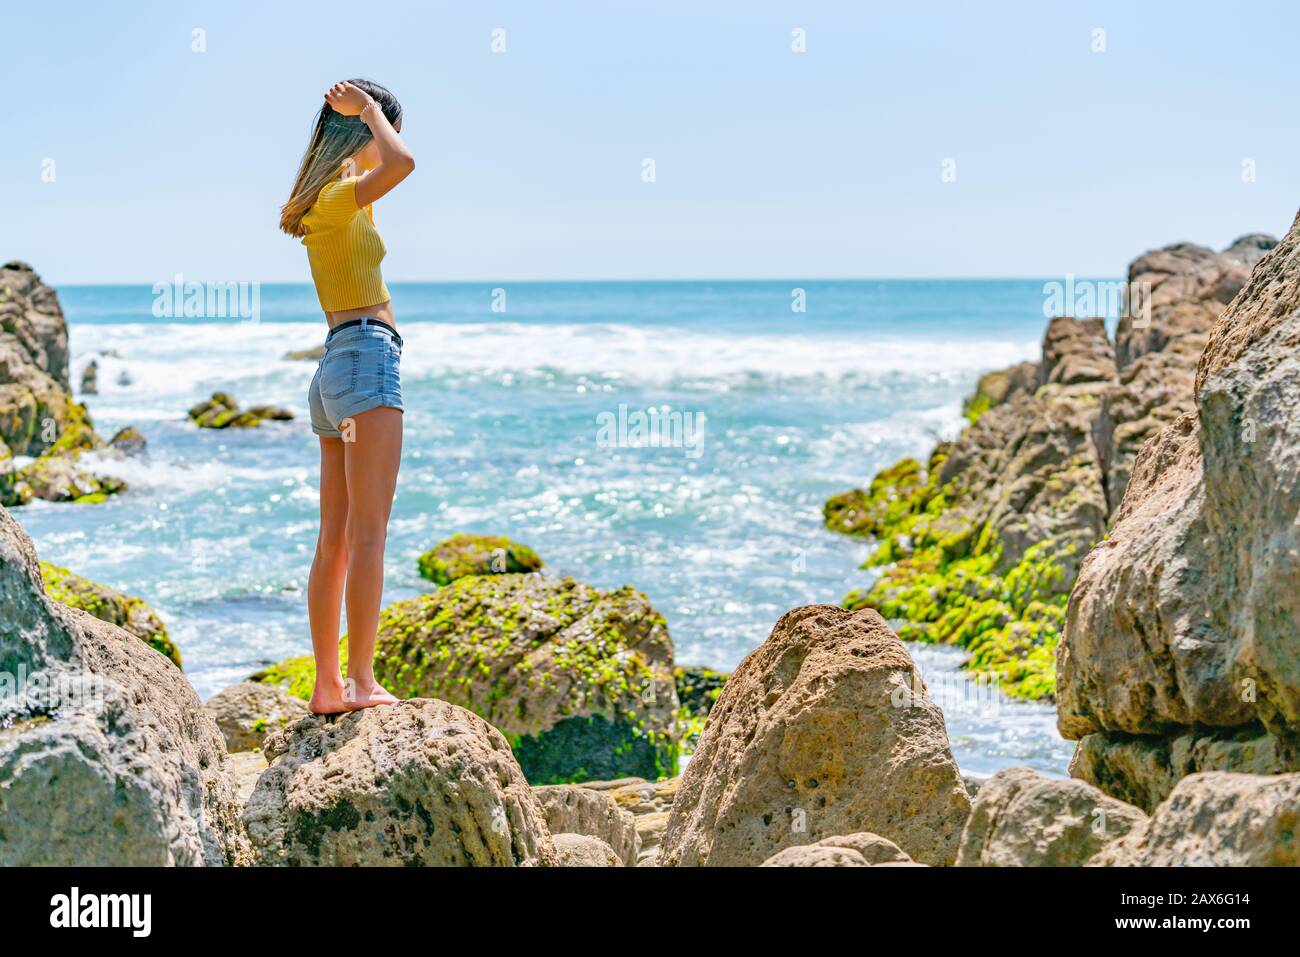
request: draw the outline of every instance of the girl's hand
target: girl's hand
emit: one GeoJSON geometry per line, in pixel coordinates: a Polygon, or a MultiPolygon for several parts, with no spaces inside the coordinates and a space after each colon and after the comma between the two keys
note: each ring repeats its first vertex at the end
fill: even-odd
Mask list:
{"type": "Polygon", "coordinates": [[[332,107],[335,112],[348,116],[355,116],[360,114],[369,103],[370,97],[361,89],[345,81],[333,85],[324,95],[325,100],[332,107]]]}

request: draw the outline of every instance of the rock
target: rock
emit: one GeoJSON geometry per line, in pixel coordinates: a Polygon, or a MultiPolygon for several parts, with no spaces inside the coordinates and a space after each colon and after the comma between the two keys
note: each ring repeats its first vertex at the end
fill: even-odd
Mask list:
{"type": "Polygon", "coordinates": [[[911,858],[893,843],[875,834],[864,832],[843,836],[832,836],[812,844],[787,847],[764,861],[760,866],[767,867],[838,867],[871,866],[889,863],[912,863],[911,858]]]}
{"type": "Polygon", "coordinates": [[[182,667],[182,657],[179,649],[171,639],[163,622],[151,606],[142,599],[127,595],[110,587],[90,580],[47,562],[40,562],[40,568],[46,596],[67,606],[87,612],[97,618],[115,625],[134,635],[174,663],[178,668],[182,667]]]}
{"type": "Polygon", "coordinates": [[[685,711],[692,716],[706,717],[720,694],[729,675],[703,666],[679,666],[674,668],[674,682],[680,704],[685,711]]]}
{"type": "MultiPolygon", "coordinates": [[[[629,587],[607,592],[575,581],[532,574],[469,575],[419,597],[388,606],[381,613],[375,667],[378,678],[398,697],[436,697],[472,709],[506,734],[528,779],[536,784],[608,779],[628,775],[656,778],[675,773],[678,753],[677,700],[672,677],[672,645],[665,620],[642,594],[629,587]]],[[[315,676],[311,657],[287,661],[254,675],[254,679],[284,686],[291,694],[309,698],[315,676]]]]}
{"type": "Polygon", "coordinates": [[[97,361],[92,359],[83,370],[81,382],[81,390],[84,395],[97,395],[98,391],[97,387],[98,365],[97,361]]]}
{"type": "Polygon", "coordinates": [[[214,392],[210,399],[196,404],[188,410],[188,418],[202,428],[220,429],[231,428],[255,428],[268,420],[287,421],[293,418],[292,412],[281,408],[270,406],[257,406],[244,411],[240,410],[237,402],[233,396],[224,392],[214,392]]]}
{"type": "Polygon", "coordinates": [[[374,866],[379,865],[453,866],[552,866],[559,863],[539,805],[501,733],[469,711],[443,701],[416,699],[350,713],[335,720],[312,715],[267,736],[263,747],[271,766],[261,775],[244,813],[257,862],[266,865],[374,866]]]}
{"type": "Polygon", "coordinates": [[[181,672],[133,634],[46,598],[32,543],[6,510],[0,509],[0,657],[6,669],[0,687],[0,866],[218,865],[247,863],[249,854],[220,734],[181,672]]]}
{"type": "Polygon", "coordinates": [[[603,841],[594,837],[572,833],[562,833],[552,836],[559,865],[566,867],[624,867],[624,861],[603,841]]]}
{"type": "Polygon", "coordinates": [[[957,866],[1081,866],[1111,842],[1146,823],[1146,815],[1133,806],[1120,802],[1081,781],[1049,779],[1027,768],[1009,768],[986,780],[975,800],[962,837],[957,866]]]}
{"type": "Polygon", "coordinates": [[[620,809],[632,815],[639,845],[636,866],[648,866],[656,863],[661,840],[680,781],[679,777],[649,783],[641,778],[632,777],[603,782],[583,782],[579,787],[606,793],[620,809]]]}
{"type": "Polygon", "coordinates": [[[923,863],[952,864],[970,805],[949,747],[941,711],[929,697],[908,653],[879,615],[870,609],[852,613],[828,605],[813,605],[786,613],[763,645],[747,656],[726,684],[682,780],[662,842],[659,863],[670,866],[756,866],[787,846],[816,842],[825,837],[869,831],[894,842],[912,858],[923,863]]]}
{"type": "Polygon", "coordinates": [[[237,800],[241,807],[247,804],[261,775],[268,768],[268,763],[261,751],[241,751],[232,753],[228,757],[227,770],[236,793],[237,800]]]}
{"type": "Polygon", "coordinates": [[[1089,862],[1092,866],[1188,867],[1300,866],[1300,774],[1265,776],[1222,772],[1197,773],[1182,779],[1147,822],[1108,846],[1089,862]]]}
{"type": "Polygon", "coordinates": [[[531,548],[514,542],[506,536],[473,535],[458,533],[422,554],[418,562],[419,575],[439,585],[446,585],[462,576],[536,572],[543,566],[543,562],[531,548]]]}
{"type": "Polygon", "coordinates": [[[326,347],[321,345],[307,349],[287,352],[283,357],[286,360],[319,361],[324,358],[326,347]]]}
{"type": "Polygon", "coordinates": [[[225,739],[229,752],[246,751],[261,748],[266,732],[286,725],[309,714],[308,708],[301,699],[292,696],[273,686],[256,682],[246,681],[222,690],[206,702],[205,709],[215,720],[225,739]]]}
{"type": "MultiPolygon", "coordinates": [[[[1288,771],[1300,769],[1300,657],[1294,637],[1300,614],[1300,258],[1300,226],[1293,225],[1285,240],[1263,258],[1210,332],[1196,373],[1194,407],[1147,441],[1138,456],[1108,537],[1087,556],[1071,596],[1058,667],[1059,727],[1066,738],[1090,740],[1074,771],[1115,796],[1154,806],[1182,771],[1222,769],[1288,771]]],[[[1240,270],[1229,263],[1176,279],[1223,289],[1218,299],[1238,285],[1240,270]]],[[[1132,354],[1151,347],[1151,329],[1125,346],[1132,354]]]]}
{"type": "Polygon", "coordinates": [[[833,530],[876,538],[879,544],[867,565],[882,569],[872,586],[846,595],[845,608],[874,607],[896,625],[901,638],[958,644],[971,650],[967,668],[997,682],[1003,693],[1022,698],[1050,698],[1055,694],[1056,648],[1063,634],[1066,602],[1085,554],[1113,523],[1140,445],[1191,407],[1193,372],[1211,324],[1273,240],[1252,234],[1220,253],[1187,243],[1143,254],[1129,268],[1130,289],[1150,290],[1128,302],[1112,345],[1100,319],[1053,318],[1045,332],[1041,360],[985,375],[963,410],[971,423],[956,441],[937,445],[926,466],[908,458],[878,473],[869,487],[839,494],[825,503],[826,524],[833,530]]]}
{"type": "Polygon", "coordinates": [[[534,787],[533,791],[543,811],[547,826],[552,835],[573,834],[597,838],[610,848],[622,864],[635,866],[640,848],[635,819],[632,813],[622,809],[614,798],[607,792],[575,785],[545,785],[534,787]]]}
{"type": "Polygon", "coordinates": [[[127,483],[116,478],[95,475],[80,464],[80,456],[74,452],[65,454],[47,454],[15,472],[13,478],[17,494],[27,500],[34,498],[52,502],[72,502],[82,504],[100,503],[108,496],[124,490],[127,483]]]}
{"type": "Polygon", "coordinates": [[[136,427],[128,426],[117,431],[108,442],[108,448],[127,457],[134,457],[144,454],[147,449],[147,443],[143,434],[136,427]]]}

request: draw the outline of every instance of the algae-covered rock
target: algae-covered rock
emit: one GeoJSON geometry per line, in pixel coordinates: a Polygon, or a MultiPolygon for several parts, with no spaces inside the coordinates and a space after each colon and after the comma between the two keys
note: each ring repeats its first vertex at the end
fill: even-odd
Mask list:
{"type": "MultiPolygon", "coordinates": [[[[530,574],[470,575],[425,595],[388,606],[380,615],[375,670],[380,681],[398,697],[436,697],[474,710],[507,735],[529,780],[536,785],[635,775],[653,779],[674,774],[679,750],[671,639],[665,621],[643,594],[629,587],[607,592],[576,581],[530,574]]],[[[300,697],[309,697],[315,675],[311,657],[282,662],[255,675],[253,679],[278,684],[300,697]]]]}
{"type": "Polygon", "coordinates": [[[852,613],[824,604],[789,611],[775,626],[768,640],[744,659],[725,686],[696,751],[683,774],[657,860],[664,866],[754,866],[786,847],[813,843],[828,837],[868,831],[893,842],[917,862],[951,865],[971,805],[951,753],[941,710],[928,694],[909,654],[878,613],[868,610],[852,613]]]}
{"type": "Polygon", "coordinates": [[[52,599],[70,607],[85,611],[99,619],[116,625],[139,638],[181,668],[182,662],[180,650],[169,636],[165,625],[151,606],[142,599],[127,595],[117,590],[85,578],[58,566],[42,561],[40,567],[46,594],[52,599]]]}
{"type": "Polygon", "coordinates": [[[1137,808],[1114,799],[1082,781],[1049,779],[1027,768],[1009,768],[998,773],[982,784],[964,830],[957,866],[1082,866],[1108,844],[1146,823],[1146,815],[1137,808]]]}
{"type": "Polygon", "coordinates": [[[225,392],[214,392],[210,398],[194,405],[188,411],[188,418],[202,428],[220,429],[233,428],[256,428],[268,420],[285,421],[293,419],[293,414],[288,410],[272,406],[258,406],[241,411],[237,402],[233,396],[225,392]]]}
{"type": "Polygon", "coordinates": [[[458,533],[422,554],[418,562],[419,575],[439,585],[445,585],[457,579],[472,575],[507,574],[535,572],[543,566],[543,562],[531,548],[513,541],[505,536],[475,535],[458,533]]]}
{"type": "Polygon", "coordinates": [[[136,427],[128,426],[117,431],[110,439],[108,443],[108,448],[124,456],[131,457],[142,455],[147,449],[147,443],[143,434],[136,427]]]}
{"type": "Polygon", "coordinates": [[[301,361],[319,361],[324,358],[327,348],[323,345],[313,347],[302,350],[295,350],[285,353],[282,358],[286,360],[301,361]]]}
{"type": "Polygon", "coordinates": [[[377,866],[554,866],[558,861],[541,809],[504,737],[480,717],[444,701],[417,699],[353,712],[335,720],[312,715],[267,736],[264,751],[271,764],[260,776],[245,809],[245,820],[257,862],[264,865],[377,866]]]}
{"type": "Polygon", "coordinates": [[[71,400],[68,373],[68,339],[66,323],[55,291],[44,284],[29,265],[9,261],[0,270],[0,440],[16,455],[38,456],[47,452],[63,432],[71,400]]]}
{"type": "Polygon", "coordinates": [[[706,717],[717,700],[730,674],[701,666],[676,666],[674,670],[674,681],[678,698],[684,712],[691,717],[706,717]]]}
{"type": "Polygon", "coordinates": [[[207,701],[203,707],[215,720],[225,739],[228,750],[232,753],[260,748],[267,733],[271,732],[307,715],[309,710],[302,700],[268,684],[246,681],[222,690],[207,701]]]}

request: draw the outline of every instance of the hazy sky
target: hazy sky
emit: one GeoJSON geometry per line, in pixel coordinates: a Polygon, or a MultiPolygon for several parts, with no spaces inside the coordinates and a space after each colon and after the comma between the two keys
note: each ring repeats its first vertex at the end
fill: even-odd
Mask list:
{"type": "Polygon", "coordinates": [[[1117,275],[1144,248],[1184,239],[1220,246],[1247,231],[1284,232],[1300,198],[1293,56],[1300,15],[1289,3],[1017,3],[645,2],[365,2],[39,2],[5,4],[3,148],[0,152],[0,259],[27,259],[52,282],[150,282],[169,279],[307,281],[302,246],[277,231],[277,218],[326,85],[361,75],[390,86],[405,106],[404,134],[418,160],[416,174],[376,206],[389,279],[1018,276],[1117,275]],[[806,31],[806,53],[791,51],[795,28],[806,31]],[[656,182],[641,179],[646,158],[655,160],[656,182]],[[505,30],[505,53],[491,50],[497,28],[505,30]],[[955,160],[956,182],[943,181],[948,159],[955,160]],[[207,52],[192,52],[198,27],[207,52]],[[1101,28],[1106,52],[1092,52],[1101,28]]]}

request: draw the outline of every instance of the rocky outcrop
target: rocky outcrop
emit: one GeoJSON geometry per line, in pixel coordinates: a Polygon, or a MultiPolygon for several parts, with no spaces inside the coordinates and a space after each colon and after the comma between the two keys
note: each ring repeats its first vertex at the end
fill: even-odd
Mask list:
{"type": "Polygon", "coordinates": [[[598,839],[611,849],[621,863],[631,867],[636,865],[640,848],[635,819],[632,813],[621,808],[613,796],[606,791],[574,785],[544,785],[532,789],[543,811],[548,828],[553,836],[565,834],[583,835],[598,839]]]}
{"type": "Polygon", "coordinates": [[[624,862],[607,843],[597,838],[585,835],[570,833],[555,834],[553,840],[559,867],[624,867],[624,862]]]}
{"type": "Polygon", "coordinates": [[[257,863],[265,865],[553,866],[559,862],[542,811],[503,735],[477,715],[444,701],[416,699],[350,713],[336,720],[311,716],[268,735],[263,749],[271,765],[260,777],[244,811],[257,863]]]}
{"type": "Polygon", "coordinates": [[[257,406],[241,411],[237,402],[233,396],[224,392],[215,392],[209,399],[196,404],[188,410],[188,418],[201,428],[217,429],[258,427],[266,421],[287,421],[293,419],[293,413],[283,408],[272,406],[257,406]]]}
{"type": "Polygon", "coordinates": [[[147,443],[143,434],[136,427],[127,426],[117,431],[110,439],[107,447],[113,452],[128,457],[134,457],[144,454],[147,450],[147,443]]]}
{"type": "Polygon", "coordinates": [[[1104,849],[1088,863],[1093,866],[1195,867],[1300,866],[1300,774],[1265,776],[1210,771],[1185,777],[1146,822],[1104,849]]]}
{"type": "Polygon", "coordinates": [[[222,690],[207,701],[204,707],[217,723],[230,753],[261,748],[266,734],[308,715],[309,711],[304,702],[271,685],[250,681],[246,681],[222,690]]]}
{"type": "Polygon", "coordinates": [[[170,637],[165,625],[152,607],[142,599],[127,595],[110,587],[90,580],[47,562],[40,562],[40,569],[46,595],[53,600],[88,613],[101,620],[115,625],[136,636],[174,663],[178,668],[183,666],[180,650],[170,637]]]}
{"type": "Polygon", "coordinates": [[[504,536],[476,535],[458,533],[423,553],[417,562],[420,576],[439,585],[445,585],[459,578],[475,575],[526,573],[540,570],[544,563],[533,550],[504,536]]]}
{"type": "Polygon", "coordinates": [[[651,782],[640,778],[632,777],[602,782],[584,782],[577,787],[607,794],[621,810],[631,815],[634,822],[639,849],[636,859],[636,866],[651,866],[656,865],[662,837],[680,782],[680,777],[651,782]]]}
{"type": "Polygon", "coordinates": [[[306,349],[290,351],[284,354],[282,358],[286,360],[303,361],[319,361],[324,358],[326,351],[324,344],[306,349]]]}
{"type": "Polygon", "coordinates": [[[120,480],[97,477],[80,461],[84,452],[103,446],[95,432],[87,409],[72,399],[69,382],[67,328],[57,296],[25,263],[10,262],[0,268],[0,506],[22,505],[32,500],[95,502],[126,487],[120,480]],[[15,455],[36,456],[35,461],[18,468],[12,460],[15,455]]]}
{"type": "Polygon", "coordinates": [[[94,395],[98,394],[98,362],[93,358],[83,369],[81,381],[81,392],[85,395],[94,395]]]}
{"type": "Polygon", "coordinates": [[[1196,372],[1194,406],[1143,445],[1107,538],[1087,556],[1071,598],[1059,660],[1059,727],[1066,738],[1083,739],[1072,771],[1112,794],[1152,809],[1179,775],[1194,770],[1300,770],[1300,654],[1295,639],[1300,613],[1300,292],[1300,220],[1279,245],[1259,261],[1249,279],[1211,330],[1196,372]]]}
{"type": "Polygon", "coordinates": [[[967,668],[995,679],[1005,693],[1024,698],[1051,698],[1055,692],[1055,650],[1063,633],[1066,602],[1086,552],[1105,535],[1128,480],[1136,450],[1147,437],[1191,406],[1193,369],[1211,324],[1273,240],[1248,235],[1221,253],[1185,243],[1145,254],[1130,266],[1131,289],[1150,290],[1128,304],[1112,344],[1100,319],[1053,318],[1044,336],[1041,360],[985,375],[964,408],[970,424],[955,442],[939,444],[925,466],[908,458],[878,473],[869,486],[832,497],[823,509],[829,529],[875,538],[880,544],[866,566],[881,569],[874,583],[845,597],[845,608],[875,607],[896,625],[900,638],[955,643],[971,650],[967,668]]]}
{"type": "Polygon", "coordinates": [[[895,843],[917,862],[952,864],[970,804],[949,748],[941,710],[929,697],[908,653],[880,616],[870,609],[852,613],[826,604],[792,610],[777,623],[767,641],[743,660],[726,684],[682,780],[661,845],[660,865],[757,866],[783,848],[867,830],[895,843]]]}
{"type": "Polygon", "coordinates": [[[225,768],[227,757],[219,732],[181,672],[132,633],[47,598],[32,543],[6,510],[0,508],[0,709],[0,865],[212,865],[245,863],[249,855],[236,797],[225,768]]]}
{"type": "Polygon", "coordinates": [[[995,775],[982,785],[964,830],[957,866],[1082,866],[1105,846],[1146,823],[1147,816],[1136,808],[1112,798],[1081,781],[1049,779],[1027,768],[1010,768],[995,775]]]}
{"type": "Polygon", "coordinates": [[[812,844],[787,847],[766,860],[759,866],[768,867],[862,867],[883,864],[911,863],[911,858],[892,842],[872,833],[864,832],[856,834],[829,837],[812,844]]]}
{"type": "MultiPolygon", "coordinates": [[[[575,581],[530,574],[464,576],[432,592],[385,608],[380,619],[375,667],[378,678],[398,697],[436,697],[474,710],[507,735],[528,779],[536,784],[612,779],[627,775],[656,778],[674,774],[679,749],[671,640],[665,620],[642,594],[629,587],[607,592],[575,581]]],[[[284,686],[293,695],[309,698],[315,674],[311,657],[289,660],[255,675],[253,679],[284,686]]]]}

